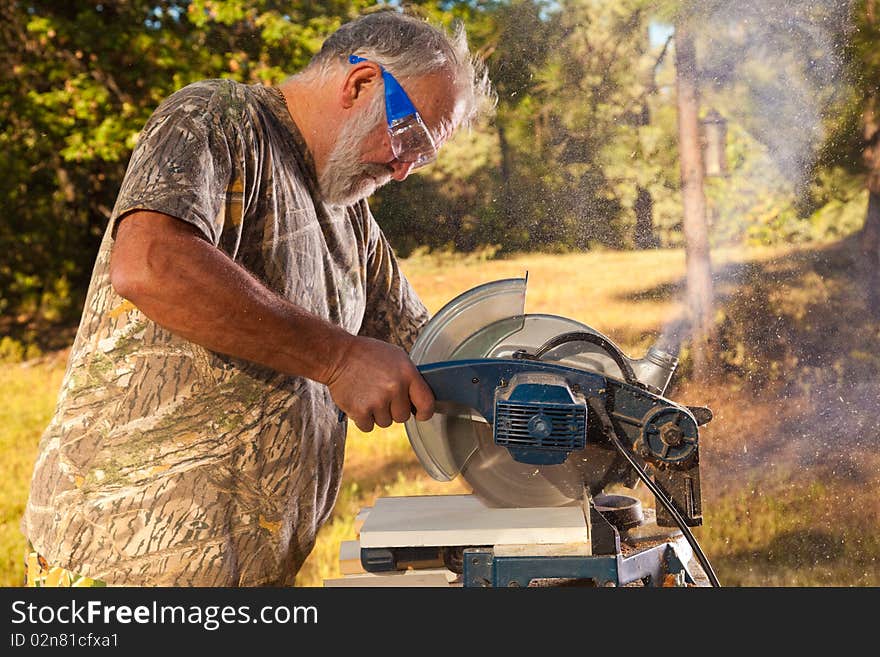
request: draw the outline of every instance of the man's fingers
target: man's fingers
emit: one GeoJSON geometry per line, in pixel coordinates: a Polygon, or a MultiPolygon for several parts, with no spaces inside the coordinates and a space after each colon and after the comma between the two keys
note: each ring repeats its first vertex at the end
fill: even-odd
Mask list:
{"type": "Polygon", "coordinates": [[[398,396],[393,399],[391,405],[391,414],[394,421],[400,423],[406,422],[413,413],[413,410],[408,396],[398,396]]]}
{"type": "Polygon", "coordinates": [[[376,426],[387,428],[395,422],[404,423],[412,416],[421,421],[429,420],[434,414],[434,396],[432,390],[404,351],[399,347],[369,338],[355,338],[351,349],[347,350],[344,365],[340,370],[341,374],[327,382],[331,395],[339,407],[348,409],[349,417],[362,432],[369,432],[376,426]]]}
{"type": "Polygon", "coordinates": [[[368,433],[372,431],[374,427],[374,424],[372,415],[356,419],[352,418],[359,430],[365,433],[368,433]]]}
{"type": "Polygon", "coordinates": [[[382,428],[386,428],[391,426],[393,424],[391,415],[388,410],[383,408],[375,410],[373,414],[373,419],[376,425],[382,428]]]}
{"type": "Polygon", "coordinates": [[[434,415],[435,402],[434,393],[420,374],[413,382],[410,387],[409,393],[412,404],[415,409],[415,416],[418,421],[427,421],[434,415]]]}

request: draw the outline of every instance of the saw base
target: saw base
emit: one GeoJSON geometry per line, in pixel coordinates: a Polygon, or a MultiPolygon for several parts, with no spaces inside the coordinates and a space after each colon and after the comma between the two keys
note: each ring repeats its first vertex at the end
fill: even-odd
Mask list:
{"type": "Polygon", "coordinates": [[[584,507],[512,509],[489,508],[473,495],[383,497],[357,515],[358,540],[343,542],[340,551],[341,578],[324,580],[324,587],[416,586],[469,587],[554,586],[582,585],[591,586],[705,586],[709,583],[680,531],[656,526],[652,510],[646,510],[642,524],[619,531],[590,503],[584,507]]]}

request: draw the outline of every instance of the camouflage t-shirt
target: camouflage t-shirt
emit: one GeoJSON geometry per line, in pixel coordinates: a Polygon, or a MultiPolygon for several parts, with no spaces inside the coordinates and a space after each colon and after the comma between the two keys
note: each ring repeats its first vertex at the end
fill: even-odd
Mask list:
{"type": "Polygon", "coordinates": [[[170,96],[154,113],[140,135],[97,258],[77,337],[71,352],[56,411],[41,440],[22,529],[37,551],[53,564],[114,585],[205,586],[290,585],[313,546],[317,530],[327,519],[337,498],[347,429],[325,385],[213,352],[162,329],[114,291],[108,277],[116,220],[134,209],[156,210],[192,224],[214,245],[289,301],[353,333],[385,340],[408,350],[429,315],[399,268],[393,252],[364,201],[348,207],[327,206],[319,200],[314,164],[277,88],[210,79],[190,85],[170,96]]]}

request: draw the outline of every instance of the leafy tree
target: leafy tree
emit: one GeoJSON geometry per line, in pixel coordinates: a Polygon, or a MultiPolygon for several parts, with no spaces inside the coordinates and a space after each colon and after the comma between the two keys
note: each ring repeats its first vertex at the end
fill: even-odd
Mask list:
{"type": "Polygon", "coordinates": [[[640,150],[638,128],[646,123],[645,98],[649,81],[646,53],[648,48],[646,3],[636,0],[608,3],[593,0],[572,0],[561,3],[551,39],[544,40],[549,54],[537,76],[533,94],[515,108],[516,126],[509,131],[516,137],[524,176],[536,177],[541,183],[530,216],[525,217],[533,227],[529,232],[536,244],[560,243],[570,247],[587,248],[597,243],[615,246],[631,245],[632,211],[639,184],[646,185],[653,172],[641,167],[642,160],[631,157],[640,150]]]}
{"type": "MultiPolygon", "coordinates": [[[[681,2],[666,0],[427,0],[407,7],[440,24],[463,19],[472,45],[484,57],[499,96],[496,117],[446,145],[436,165],[417,173],[404,185],[389,185],[374,196],[373,209],[394,245],[404,255],[417,248],[555,250],[683,244],[673,60],[675,41],[655,44],[647,38],[651,23],[691,20],[697,57],[697,83],[704,100],[700,112],[715,106],[729,119],[729,178],[706,181],[709,233],[712,243],[750,239],[769,242],[845,234],[836,210],[861,196],[870,200],[863,235],[866,269],[880,272],[880,205],[877,201],[878,27],[877,0],[764,0],[681,2]]],[[[365,1],[292,3],[279,0],[8,0],[0,5],[0,192],[4,213],[0,226],[0,310],[6,320],[76,319],[97,247],[139,130],[155,107],[173,91],[199,78],[226,77],[250,83],[272,83],[301,68],[329,33],[359,12],[400,6],[365,1]]]]}
{"type": "Polygon", "coordinates": [[[0,149],[0,195],[4,200],[4,216],[0,226],[0,310],[5,314],[22,313],[22,317],[77,317],[99,241],[109,216],[137,134],[155,107],[173,91],[195,80],[223,76],[246,82],[276,82],[305,64],[326,36],[368,3],[361,1],[293,4],[274,0],[111,0],[96,2],[57,0],[12,0],[0,4],[0,33],[4,46],[0,54],[0,149]]]}

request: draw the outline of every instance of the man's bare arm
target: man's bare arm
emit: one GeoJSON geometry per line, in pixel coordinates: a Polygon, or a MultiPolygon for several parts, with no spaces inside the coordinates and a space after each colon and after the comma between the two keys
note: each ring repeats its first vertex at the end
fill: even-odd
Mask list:
{"type": "Polygon", "coordinates": [[[342,328],[312,314],[280,297],[207,241],[195,229],[184,222],[160,213],[137,210],[120,220],[111,257],[110,277],[116,291],[159,325],[208,349],[263,364],[285,373],[303,376],[327,385],[335,402],[362,430],[369,431],[374,424],[385,427],[407,420],[414,406],[417,419],[428,419],[433,412],[433,395],[404,350],[384,342],[351,335],[342,328]]]}

